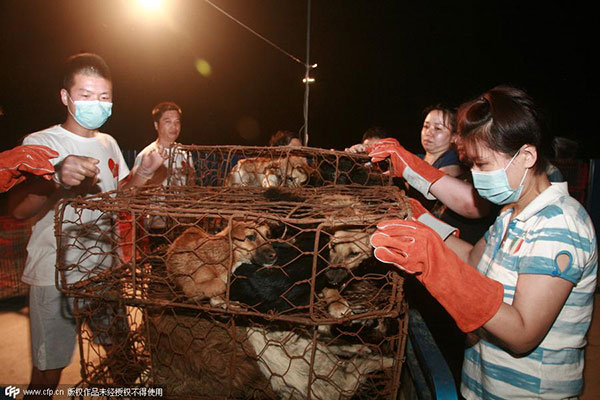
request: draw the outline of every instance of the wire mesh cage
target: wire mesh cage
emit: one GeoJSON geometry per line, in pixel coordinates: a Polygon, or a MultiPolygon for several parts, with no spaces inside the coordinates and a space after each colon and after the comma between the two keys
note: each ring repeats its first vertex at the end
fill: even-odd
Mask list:
{"type": "Polygon", "coordinates": [[[164,388],[167,396],[177,398],[396,398],[407,330],[406,306],[403,295],[401,274],[373,258],[369,238],[379,220],[410,217],[410,203],[378,168],[368,165],[366,157],[309,149],[181,146],[170,149],[169,184],[62,200],[57,206],[55,229],[57,240],[57,286],[66,294],[77,298],[76,312],[80,334],[84,383],[90,387],[123,385],[164,388]]]}
{"type": "Polygon", "coordinates": [[[403,306],[398,316],[372,319],[368,318],[350,323],[312,326],[285,322],[276,322],[233,314],[229,315],[167,307],[130,307],[118,302],[79,299],[76,314],[78,320],[83,380],[87,387],[112,389],[125,386],[130,391],[137,387],[159,392],[168,398],[204,398],[277,399],[281,398],[302,399],[397,399],[407,331],[407,313],[403,306]]]}
{"type": "Polygon", "coordinates": [[[392,182],[389,176],[382,173],[386,166],[372,165],[368,156],[306,147],[287,147],[211,146],[185,145],[179,144],[170,148],[168,175],[168,184],[175,185],[220,186],[245,187],[316,187],[332,185],[388,185],[392,182]]]}
{"type": "MultiPolygon", "coordinates": [[[[57,208],[56,229],[58,247],[57,286],[67,294],[73,296],[123,300],[132,305],[170,305],[195,309],[243,312],[264,317],[322,322],[348,312],[343,300],[338,299],[350,282],[371,281],[391,294],[387,299],[394,299],[399,289],[399,275],[385,265],[374,261],[369,238],[379,220],[394,218],[407,218],[410,208],[401,191],[391,187],[384,191],[376,187],[331,187],[309,189],[272,189],[253,188],[242,191],[230,188],[153,187],[62,201],[57,208]],[[161,229],[148,222],[157,219],[162,220],[161,229]]],[[[394,301],[372,302],[370,311],[385,313],[395,306],[394,301]]]]}

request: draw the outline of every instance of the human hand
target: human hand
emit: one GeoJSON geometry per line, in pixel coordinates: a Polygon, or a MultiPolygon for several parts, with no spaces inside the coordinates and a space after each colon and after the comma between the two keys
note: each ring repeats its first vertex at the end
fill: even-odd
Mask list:
{"type": "Polygon", "coordinates": [[[389,158],[391,163],[391,172],[394,177],[403,177],[404,171],[408,164],[404,158],[405,153],[409,153],[400,144],[395,138],[386,138],[378,141],[374,144],[370,150],[369,155],[374,163],[383,161],[389,158]]]}
{"type": "Polygon", "coordinates": [[[60,163],[56,167],[56,171],[53,178],[56,183],[67,188],[80,185],[86,178],[91,178],[94,183],[97,179],[100,170],[97,165],[100,161],[91,157],[73,155],[69,155],[60,163]]]}
{"type": "Polygon", "coordinates": [[[140,164],[136,170],[136,174],[142,178],[147,180],[151,178],[156,171],[161,167],[166,159],[168,159],[168,150],[161,145],[157,143],[157,148],[151,150],[147,153],[142,156],[142,159],[140,164]]]}
{"type": "Polygon", "coordinates": [[[401,177],[405,179],[409,185],[424,195],[426,199],[433,200],[437,199],[429,191],[431,185],[444,176],[444,172],[432,166],[417,156],[406,150],[396,139],[390,138],[386,138],[375,143],[369,155],[374,163],[390,158],[391,164],[391,174],[395,177],[401,177]]]}
{"type": "Polygon", "coordinates": [[[489,278],[462,260],[443,242],[436,232],[417,221],[395,219],[381,222],[377,226],[377,231],[371,236],[371,245],[375,248],[374,255],[380,261],[391,264],[415,276],[456,321],[459,328],[465,332],[470,332],[482,326],[495,315],[503,301],[504,289],[502,284],[489,278]]]}
{"type": "Polygon", "coordinates": [[[423,274],[429,267],[428,253],[426,249],[429,240],[436,241],[441,241],[440,237],[434,232],[426,226],[417,221],[404,220],[398,219],[393,219],[378,223],[376,232],[370,237],[370,242],[374,249],[374,256],[381,262],[392,264],[406,272],[413,274],[423,274]]]}
{"type": "Polygon", "coordinates": [[[58,153],[48,147],[40,145],[22,145],[7,151],[0,153],[0,191],[4,192],[26,179],[26,177],[23,172],[41,176],[48,180],[51,179],[54,167],[49,160],[58,156],[58,153]]]}
{"type": "Polygon", "coordinates": [[[357,143],[359,144],[355,144],[350,147],[346,148],[344,151],[355,154],[366,153],[367,151],[367,149],[365,145],[361,143],[357,143]]]}

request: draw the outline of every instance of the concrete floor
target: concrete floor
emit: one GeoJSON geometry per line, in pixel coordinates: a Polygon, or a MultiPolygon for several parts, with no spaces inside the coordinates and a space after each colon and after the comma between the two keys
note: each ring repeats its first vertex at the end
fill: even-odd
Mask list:
{"type": "MultiPolygon", "coordinates": [[[[5,387],[9,385],[18,386],[21,390],[27,386],[31,367],[31,357],[29,339],[28,309],[23,297],[0,301],[0,386],[5,387]]],[[[586,353],[586,361],[585,378],[586,386],[583,394],[579,399],[586,400],[593,400],[600,399],[600,380],[598,379],[600,366],[600,294],[596,294],[594,316],[591,328],[588,334],[588,345],[586,353]]],[[[63,373],[60,387],[64,389],[72,387],[80,381],[79,352],[76,348],[71,365],[66,368],[63,373]]],[[[17,398],[22,398],[22,392],[17,398]]],[[[62,396],[54,398],[67,398],[62,396]]]]}

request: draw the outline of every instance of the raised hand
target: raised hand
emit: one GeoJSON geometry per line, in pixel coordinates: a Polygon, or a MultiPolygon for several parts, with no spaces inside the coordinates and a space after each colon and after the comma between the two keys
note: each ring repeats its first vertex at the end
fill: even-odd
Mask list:
{"type": "Polygon", "coordinates": [[[141,162],[135,173],[141,177],[145,179],[150,179],[156,170],[158,170],[163,164],[166,159],[168,159],[168,150],[159,144],[157,144],[157,148],[150,151],[142,156],[141,162]]]}
{"type": "Polygon", "coordinates": [[[428,192],[432,184],[446,174],[430,165],[422,159],[406,150],[396,139],[390,138],[386,138],[375,143],[369,154],[373,162],[379,162],[389,158],[391,162],[391,172],[394,177],[402,177],[414,188],[424,195],[428,199],[432,200],[437,199],[428,192]]]}

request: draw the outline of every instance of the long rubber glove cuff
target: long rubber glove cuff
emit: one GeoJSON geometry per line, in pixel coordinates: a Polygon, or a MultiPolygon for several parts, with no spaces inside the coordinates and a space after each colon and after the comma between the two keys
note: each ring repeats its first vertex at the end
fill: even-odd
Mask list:
{"type": "Polygon", "coordinates": [[[481,327],[495,315],[503,302],[504,289],[502,284],[486,276],[460,259],[452,250],[447,247],[435,232],[417,221],[399,220],[390,220],[379,223],[377,230],[371,237],[371,244],[375,249],[374,254],[377,259],[385,263],[390,263],[407,272],[413,274],[440,303],[454,319],[461,330],[465,332],[471,332],[481,327]]]}
{"type": "Polygon", "coordinates": [[[442,240],[446,240],[451,234],[459,238],[459,229],[442,221],[436,217],[426,209],[422,205],[418,200],[412,198],[408,198],[411,205],[413,219],[417,220],[432,229],[440,236],[442,240]]]}

